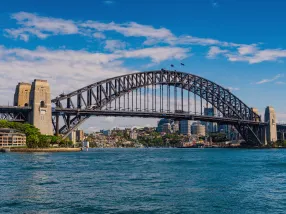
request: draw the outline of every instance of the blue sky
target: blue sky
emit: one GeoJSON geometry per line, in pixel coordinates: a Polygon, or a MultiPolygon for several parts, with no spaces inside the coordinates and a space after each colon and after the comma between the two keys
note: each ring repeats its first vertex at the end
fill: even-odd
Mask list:
{"type": "MultiPolygon", "coordinates": [[[[176,69],[202,76],[230,89],[241,99],[250,106],[257,107],[262,115],[266,106],[271,105],[275,108],[280,121],[286,121],[286,115],[284,94],[286,87],[285,71],[286,49],[286,30],[284,26],[286,22],[285,10],[286,2],[275,0],[271,1],[245,0],[178,0],[174,1],[152,0],[105,0],[58,1],[16,0],[2,2],[0,9],[0,24],[1,28],[0,41],[0,71],[1,75],[0,86],[0,97],[2,105],[12,100],[15,85],[20,81],[31,81],[36,78],[46,79],[51,83],[53,97],[64,91],[67,92],[108,77],[139,71],[168,68],[170,64],[175,64],[176,69]],[[187,65],[182,68],[178,66],[182,61],[187,65]]],[[[106,129],[113,124],[121,125],[118,119],[110,118],[101,118],[106,129]]],[[[140,125],[155,124],[154,120],[142,120],[140,125]]],[[[98,121],[91,120],[86,126],[97,127],[98,121]]]]}

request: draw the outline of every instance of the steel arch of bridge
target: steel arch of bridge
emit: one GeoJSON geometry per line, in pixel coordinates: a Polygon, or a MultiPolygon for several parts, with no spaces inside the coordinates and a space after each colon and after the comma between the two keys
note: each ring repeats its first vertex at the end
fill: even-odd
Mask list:
{"type": "MultiPolygon", "coordinates": [[[[170,117],[176,119],[199,119],[207,121],[216,121],[215,117],[209,118],[202,116],[202,118],[197,118],[188,111],[183,111],[179,112],[174,109],[171,113],[170,102],[170,86],[174,87],[175,90],[179,89],[184,90],[197,96],[209,103],[219,111],[223,116],[222,122],[233,124],[245,140],[251,144],[261,144],[262,128],[266,125],[261,120],[260,116],[258,115],[249,107],[237,97],[228,90],[217,84],[209,80],[192,74],[176,71],[171,71],[163,70],[142,72],[129,74],[103,80],[90,85],[65,95],[61,95],[51,101],[56,106],[53,112],[53,123],[56,134],[61,134],[66,137],[71,131],[75,129],[92,115],[132,116],[153,117],[170,117]],[[157,98],[156,94],[159,89],[160,106],[157,112],[155,100],[155,111],[153,104],[151,110],[147,109],[145,105],[146,94],[148,90],[152,90],[152,101],[157,98]],[[132,107],[125,108],[126,103],[124,100],[124,108],[120,104],[120,99],[124,96],[128,94],[128,99],[127,104],[131,103],[129,95],[132,91],[132,107]],[[140,90],[140,108],[138,108],[136,100],[136,107],[134,111],[133,91],[136,91],[136,99],[139,95],[137,90],[140,90]],[[102,109],[107,106],[115,102],[115,109],[108,111],[102,109]],[[144,106],[142,106],[141,99],[142,94],[140,89],[144,89],[144,106]],[[167,100],[164,107],[163,93],[167,93],[167,100]],[[60,116],[65,124],[60,128],[59,121],[60,116]],[[155,86],[155,97],[153,98],[154,88],[155,86]]],[[[177,90],[174,94],[176,103],[177,90]]]]}

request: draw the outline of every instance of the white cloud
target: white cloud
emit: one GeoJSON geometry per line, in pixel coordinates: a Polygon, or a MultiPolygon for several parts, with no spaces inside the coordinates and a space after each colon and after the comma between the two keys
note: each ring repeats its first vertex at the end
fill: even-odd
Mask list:
{"type": "Polygon", "coordinates": [[[99,32],[97,32],[93,34],[93,37],[99,39],[105,39],[106,37],[103,33],[99,32]]]}
{"type": "Polygon", "coordinates": [[[29,41],[30,35],[34,35],[41,39],[44,39],[48,37],[50,35],[41,32],[41,31],[36,29],[30,28],[20,28],[18,29],[7,29],[5,30],[6,34],[6,36],[11,37],[15,39],[19,39],[24,41],[27,42],[29,41]]]}
{"type": "Polygon", "coordinates": [[[259,49],[255,46],[243,46],[240,48],[238,48],[238,51],[224,54],[227,57],[229,61],[236,62],[247,62],[250,64],[254,64],[263,62],[268,61],[277,61],[282,58],[286,58],[286,50],[280,49],[265,49],[263,50],[259,49]]]}
{"type": "Polygon", "coordinates": [[[207,58],[211,58],[212,59],[216,57],[216,56],[221,54],[226,53],[229,51],[227,50],[223,50],[218,47],[214,46],[212,46],[212,48],[211,46],[207,55],[207,58]]]}
{"type": "Polygon", "coordinates": [[[190,49],[186,49],[177,47],[156,47],[152,48],[148,48],[130,51],[127,51],[115,52],[121,54],[126,58],[151,58],[153,62],[158,63],[162,61],[168,60],[171,59],[176,59],[180,60],[186,58],[190,49]]]}
{"type": "MultiPolygon", "coordinates": [[[[16,39],[20,39],[27,42],[31,36],[35,36],[41,39],[44,39],[53,35],[63,35],[78,34],[84,36],[91,36],[97,39],[105,39],[105,34],[110,31],[118,33],[126,37],[140,37],[144,38],[143,45],[147,45],[164,44],[178,47],[194,45],[205,46],[211,46],[206,58],[214,58],[218,55],[225,56],[230,62],[247,62],[251,64],[259,63],[267,61],[277,61],[286,57],[286,50],[282,49],[263,49],[259,48],[258,44],[243,44],[221,41],[216,39],[195,37],[190,35],[175,36],[169,29],[162,27],[158,28],[148,25],[139,24],[135,22],[119,23],[112,22],[108,23],[105,23],[97,21],[76,21],[57,18],[39,16],[36,14],[24,12],[20,12],[12,15],[11,17],[17,21],[19,28],[5,29],[6,36],[16,39]],[[224,50],[220,48],[224,46],[224,50]]],[[[106,50],[122,49],[124,45],[115,42],[111,39],[112,42],[107,42],[106,50]]]]}
{"type": "Polygon", "coordinates": [[[48,17],[42,17],[32,13],[20,12],[12,15],[12,18],[16,19],[20,27],[17,29],[6,29],[7,34],[14,38],[20,38],[27,40],[25,37],[20,35],[25,34],[26,36],[32,35],[37,36],[42,39],[46,38],[47,36],[63,34],[73,34],[90,35],[90,32],[95,38],[104,39],[102,32],[114,31],[123,35],[126,37],[146,37],[145,45],[152,45],[162,43],[173,45],[193,45],[212,46],[212,45],[228,47],[238,47],[241,45],[234,43],[221,41],[209,38],[200,38],[189,35],[175,36],[170,30],[163,27],[159,28],[156,28],[152,26],[139,24],[135,22],[121,23],[109,22],[111,23],[105,23],[93,20],[77,22],[71,20],[67,20],[48,17]]]}
{"type": "Polygon", "coordinates": [[[106,40],[105,43],[105,49],[111,51],[122,49],[125,49],[127,45],[127,43],[119,40],[106,40]]]}
{"type": "Polygon", "coordinates": [[[234,87],[227,87],[227,89],[231,91],[232,93],[232,91],[236,91],[240,90],[240,88],[234,87]]]}
{"type": "Polygon", "coordinates": [[[268,79],[264,79],[260,81],[256,82],[256,84],[262,84],[275,81],[276,80],[284,76],[283,74],[278,74],[272,78],[268,79]]]}
{"type": "Polygon", "coordinates": [[[18,81],[30,81],[36,78],[41,78],[46,79],[54,86],[52,90],[54,96],[65,91],[70,91],[75,90],[78,88],[99,80],[124,74],[134,72],[137,70],[131,70],[122,66],[122,60],[129,58],[148,58],[157,63],[166,60],[175,58],[177,59],[186,57],[188,49],[170,47],[160,48],[150,48],[135,50],[120,50],[110,54],[98,53],[94,53],[81,50],[50,50],[43,47],[39,47],[34,50],[30,50],[22,48],[17,48],[9,49],[0,46],[0,73],[1,77],[0,82],[0,90],[4,88],[6,89],[13,90],[18,81]]]}
{"type": "Polygon", "coordinates": [[[160,38],[164,38],[169,37],[174,35],[168,29],[164,28],[155,29],[155,28],[151,26],[138,24],[134,22],[127,23],[123,24],[117,24],[113,22],[109,23],[105,23],[92,21],[88,21],[86,22],[81,24],[81,27],[87,28],[91,28],[101,32],[108,31],[114,31],[124,35],[124,36],[131,37],[143,37],[160,38]]]}
{"type": "Polygon", "coordinates": [[[286,83],[282,81],[278,81],[274,83],[278,85],[282,85],[286,84],[286,83]]]}
{"type": "Polygon", "coordinates": [[[7,29],[5,30],[7,34],[14,38],[19,38],[24,40],[27,41],[30,35],[33,35],[43,39],[51,35],[68,34],[74,34],[79,33],[78,28],[74,22],[70,20],[59,19],[55,18],[47,17],[42,17],[35,14],[23,12],[19,12],[12,15],[11,18],[16,20],[17,22],[20,26],[20,28],[16,29],[7,29]]]}
{"type": "Polygon", "coordinates": [[[257,50],[256,45],[243,45],[239,47],[238,50],[238,51],[240,55],[244,55],[255,54],[253,53],[257,52],[257,50]]]}

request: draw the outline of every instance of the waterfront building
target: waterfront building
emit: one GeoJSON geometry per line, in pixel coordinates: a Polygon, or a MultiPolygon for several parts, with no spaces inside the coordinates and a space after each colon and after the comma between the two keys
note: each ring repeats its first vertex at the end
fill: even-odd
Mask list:
{"type": "Polygon", "coordinates": [[[110,136],[111,134],[111,130],[100,130],[100,134],[101,133],[105,136],[110,136]]]}
{"type": "Polygon", "coordinates": [[[162,132],[169,133],[171,133],[172,132],[171,128],[171,124],[169,123],[164,123],[162,126],[162,132]]]}
{"type": "Polygon", "coordinates": [[[78,142],[82,142],[84,139],[84,134],[83,130],[76,130],[76,141],[78,142]]]}
{"type": "Polygon", "coordinates": [[[190,135],[191,133],[191,127],[192,121],[188,120],[182,120],[181,122],[180,120],[179,127],[180,134],[186,135],[190,135]]]}
{"type": "Polygon", "coordinates": [[[69,138],[70,142],[71,140],[74,145],[76,142],[76,130],[73,130],[68,136],[68,140],[69,138]]]}
{"type": "Polygon", "coordinates": [[[163,124],[167,123],[171,124],[172,122],[172,120],[171,119],[167,119],[163,118],[164,119],[161,119],[158,123],[156,131],[159,132],[163,132],[163,124]]]}
{"type": "Polygon", "coordinates": [[[206,127],[199,122],[195,122],[197,123],[193,123],[191,127],[191,133],[198,136],[205,136],[206,134],[206,127]]]}
{"type": "Polygon", "coordinates": [[[26,145],[26,135],[14,129],[4,128],[0,128],[0,147],[13,146],[21,146],[26,145]]]}
{"type": "Polygon", "coordinates": [[[179,132],[179,121],[174,121],[172,125],[171,123],[173,133],[175,133],[179,132]]]}
{"type": "Polygon", "coordinates": [[[138,135],[136,129],[133,129],[130,133],[130,135],[129,135],[131,139],[136,140],[138,135]]]}
{"type": "MultiPolygon", "coordinates": [[[[214,122],[202,122],[202,125],[205,125],[206,129],[206,132],[209,133],[217,132],[218,130],[218,124],[214,122]]],[[[216,109],[214,108],[204,108],[204,115],[207,116],[215,116],[216,114],[216,109]]]]}

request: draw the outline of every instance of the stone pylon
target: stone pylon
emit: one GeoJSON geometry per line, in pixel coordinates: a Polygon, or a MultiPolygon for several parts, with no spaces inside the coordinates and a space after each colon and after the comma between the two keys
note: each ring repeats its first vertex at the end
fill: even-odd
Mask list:
{"type": "Polygon", "coordinates": [[[49,135],[53,135],[52,122],[51,98],[49,83],[45,80],[43,80],[35,79],[31,86],[30,99],[29,104],[32,108],[32,110],[29,116],[29,123],[32,124],[39,129],[42,134],[49,135]]]}
{"type": "Polygon", "coordinates": [[[29,106],[30,95],[31,89],[31,84],[29,83],[20,82],[16,87],[15,93],[14,96],[14,106],[24,107],[25,106],[29,106]]]}
{"type": "Polygon", "coordinates": [[[276,142],[277,140],[277,135],[276,118],[276,114],[274,108],[270,106],[267,106],[265,110],[265,116],[264,118],[265,122],[269,123],[270,124],[266,127],[266,131],[267,141],[270,142],[276,142]]]}

